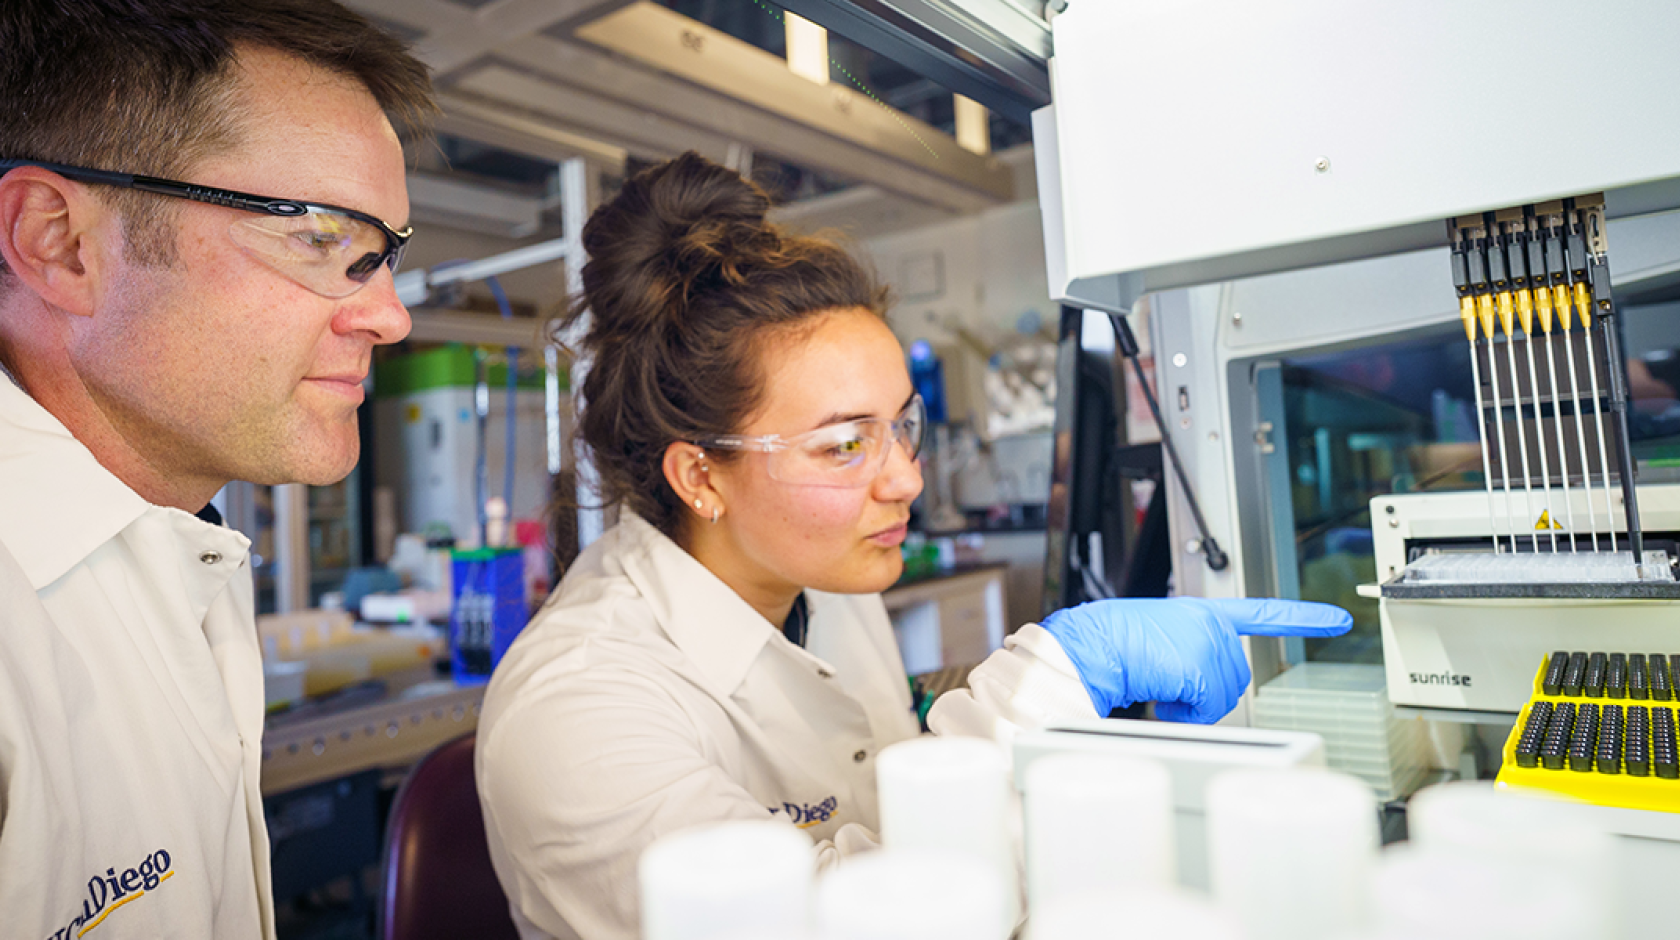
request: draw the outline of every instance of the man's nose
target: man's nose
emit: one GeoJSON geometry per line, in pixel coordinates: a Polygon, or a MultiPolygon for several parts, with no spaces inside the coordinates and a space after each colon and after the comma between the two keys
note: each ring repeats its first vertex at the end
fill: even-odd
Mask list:
{"type": "Polygon", "coordinates": [[[375,345],[393,344],[402,340],[410,333],[412,322],[409,313],[398,297],[391,272],[384,268],[359,291],[345,299],[333,322],[334,331],[341,334],[366,333],[375,345]]]}

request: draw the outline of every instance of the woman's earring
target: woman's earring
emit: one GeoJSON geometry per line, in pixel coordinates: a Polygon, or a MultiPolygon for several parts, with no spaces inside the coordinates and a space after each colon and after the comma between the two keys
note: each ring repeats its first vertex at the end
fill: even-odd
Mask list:
{"type": "Polygon", "coordinates": [[[703,509],[703,501],[701,498],[697,497],[694,502],[694,505],[697,510],[703,509]]]}
{"type": "Polygon", "coordinates": [[[713,524],[717,523],[721,514],[721,508],[714,506],[712,511],[711,520],[713,524]]]}

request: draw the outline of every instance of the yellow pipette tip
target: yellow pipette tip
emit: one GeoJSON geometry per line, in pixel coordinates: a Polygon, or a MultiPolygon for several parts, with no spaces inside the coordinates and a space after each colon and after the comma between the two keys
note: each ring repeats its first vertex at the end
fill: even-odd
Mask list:
{"type": "Polygon", "coordinates": [[[1460,299],[1460,311],[1462,320],[1468,340],[1473,344],[1476,339],[1476,324],[1475,303],[1473,297],[1465,296],[1460,299]]]}
{"type": "Polygon", "coordinates": [[[1493,299],[1491,295],[1482,295],[1476,299],[1477,305],[1477,317],[1481,324],[1483,333],[1491,340],[1495,334],[1494,321],[1494,312],[1493,299]]]}
{"type": "Polygon", "coordinates": [[[1556,285],[1552,289],[1553,298],[1560,322],[1564,331],[1573,330],[1573,302],[1568,287],[1564,285],[1556,285]]]}
{"type": "Polygon", "coordinates": [[[1504,332],[1509,336],[1514,335],[1514,309],[1511,293],[1506,291],[1498,294],[1497,298],[1499,319],[1504,332]]]}
{"type": "Polygon", "coordinates": [[[1531,335],[1533,328],[1533,320],[1534,312],[1532,296],[1528,290],[1522,289],[1514,292],[1517,318],[1525,335],[1531,335]]]}
{"type": "Polygon", "coordinates": [[[1539,287],[1532,291],[1535,308],[1540,320],[1543,333],[1548,335],[1552,332],[1554,312],[1550,291],[1543,287],[1539,287]]]}

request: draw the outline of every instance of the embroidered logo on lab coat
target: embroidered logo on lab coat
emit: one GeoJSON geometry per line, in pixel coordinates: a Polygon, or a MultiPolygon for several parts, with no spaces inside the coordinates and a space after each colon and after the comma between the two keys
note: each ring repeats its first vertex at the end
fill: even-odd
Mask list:
{"type": "Polygon", "coordinates": [[[838,813],[838,799],[833,795],[815,804],[802,804],[785,802],[779,807],[769,807],[772,815],[784,815],[799,828],[808,828],[819,825],[832,819],[838,813]]]}
{"type": "Polygon", "coordinates": [[[156,890],[174,874],[169,853],[162,848],[142,858],[138,864],[120,871],[113,867],[90,878],[86,886],[87,896],[81,903],[81,908],[62,929],[50,935],[48,940],[73,940],[91,932],[120,907],[156,890]]]}

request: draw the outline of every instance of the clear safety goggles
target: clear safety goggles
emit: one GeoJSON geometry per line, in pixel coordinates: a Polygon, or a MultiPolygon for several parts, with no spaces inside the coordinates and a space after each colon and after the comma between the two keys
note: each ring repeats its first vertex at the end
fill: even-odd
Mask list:
{"type": "Polygon", "coordinates": [[[78,182],[135,190],[235,209],[253,214],[230,224],[230,239],[267,266],[313,292],[335,300],[357,293],[383,266],[395,273],[413,229],[396,230],[380,219],[354,209],[299,200],[273,198],[158,178],[34,161],[0,160],[0,175],[19,166],[37,166],[78,182]]]}
{"type": "Polygon", "coordinates": [[[839,423],[789,437],[778,435],[753,436],[719,435],[693,442],[702,447],[765,453],[770,478],[790,484],[838,487],[858,487],[870,485],[883,469],[894,443],[902,444],[910,460],[917,458],[926,429],[926,409],[920,394],[916,394],[894,421],[870,418],[839,423]]]}

